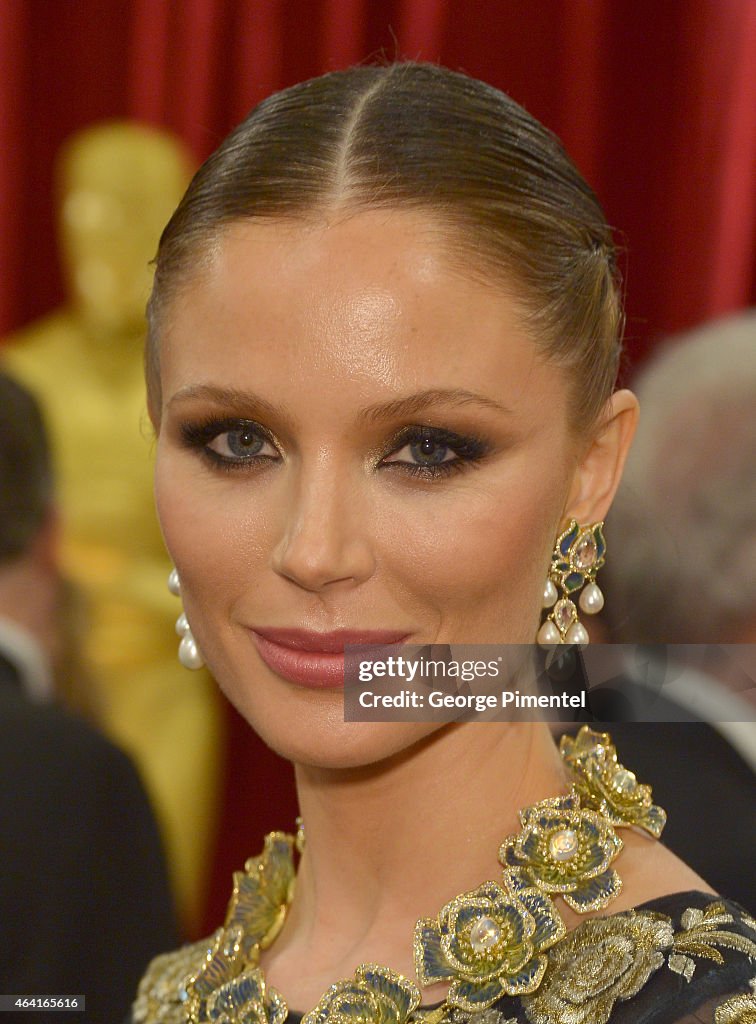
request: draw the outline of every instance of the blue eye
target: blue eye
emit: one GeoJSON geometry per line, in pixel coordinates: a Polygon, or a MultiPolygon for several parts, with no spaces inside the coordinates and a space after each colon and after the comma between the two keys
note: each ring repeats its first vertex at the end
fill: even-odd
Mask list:
{"type": "Polygon", "coordinates": [[[223,432],[218,435],[206,446],[212,451],[225,458],[247,459],[260,453],[267,442],[252,426],[246,426],[242,428],[223,432]]]}
{"type": "MultiPolygon", "coordinates": [[[[490,450],[490,444],[474,436],[463,436],[444,429],[426,426],[410,426],[399,431],[378,466],[429,479],[440,477],[476,465],[490,450]]],[[[196,451],[214,466],[225,470],[252,469],[281,460],[281,454],[273,438],[266,429],[254,421],[239,419],[210,419],[204,422],[189,422],[181,424],[180,433],[185,446],[196,451]]]]}
{"type": "Polygon", "coordinates": [[[211,420],[200,423],[186,423],[181,425],[181,432],[184,443],[190,448],[197,450],[214,464],[226,469],[246,468],[259,463],[277,460],[280,456],[276,447],[266,431],[259,424],[244,420],[211,420]]]}
{"type": "Polygon", "coordinates": [[[447,444],[441,443],[430,437],[426,437],[419,441],[405,445],[397,455],[408,448],[414,462],[422,466],[437,466],[454,458],[454,453],[447,444]]]}
{"type": "Polygon", "coordinates": [[[394,439],[393,449],[382,461],[383,466],[399,469],[416,476],[437,477],[465,468],[478,462],[489,450],[487,444],[478,438],[462,436],[440,428],[414,426],[406,428],[394,439]]]}

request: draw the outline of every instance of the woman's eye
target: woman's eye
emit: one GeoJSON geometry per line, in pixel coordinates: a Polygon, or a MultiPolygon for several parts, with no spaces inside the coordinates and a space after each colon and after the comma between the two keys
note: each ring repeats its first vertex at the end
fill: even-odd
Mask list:
{"type": "Polygon", "coordinates": [[[206,446],[209,450],[226,459],[235,460],[243,460],[263,454],[268,456],[277,454],[270,443],[255,428],[247,426],[242,428],[221,432],[206,446]],[[266,447],[271,451],[264,451],[266,447]]]}
{"type": "Polygon", "coordinates": [[[405,445],[392,456],[384,460],[387,463],[397,462],[412,463],[420,466],[433,467],[455,459],[455,454],[448,445],[429,437],[427,437],[405,445]]]}
{"type": "Polygon", "coordinates": [[[476,437],[458,435],[449,430],[427,427],[411,427],[401,432],[395,439],[392,451],[383,458],[382,465],[402,470],[413,475],[429,478],[442,476],[457,470],[462,470],[479,462],[490,449],[487,443],[476,437]]]}
{"type": "Polygon", "coordinates": [[[196,452],[216,466],[224,469],[247,468],[280,458],[280,454],[267,431],[258,424],[251,421],[229,419],[225,420],[211,419],[206,422],[189,422],[181,425],[180,431],[183,444],[196,452]]]}

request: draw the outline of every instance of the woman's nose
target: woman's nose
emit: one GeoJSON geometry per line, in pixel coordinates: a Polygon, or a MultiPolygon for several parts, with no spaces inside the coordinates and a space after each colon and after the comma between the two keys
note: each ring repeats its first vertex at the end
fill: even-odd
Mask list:
{"type": "Polygon", "coordinates": [[[274,548],[272,562],[275,571],[308,591],[319,592],[336,583],[361,584],[373,574],[375,566],[367,516],[364,512],[363,497],[354,481],[348,481],[346,473],[338,474],[323,460],[318,466],[302,470],[292,476],[284,510],[282,536],[274,548]]]}

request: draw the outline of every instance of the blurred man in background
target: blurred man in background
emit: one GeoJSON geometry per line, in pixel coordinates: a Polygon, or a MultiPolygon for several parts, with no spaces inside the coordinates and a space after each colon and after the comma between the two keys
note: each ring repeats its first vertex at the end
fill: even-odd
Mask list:
{"type": "Polygon", "coordinates": [[[127,1012],[137,982],[151,956],[175,943],[176,925],[157,826],[135,768],[128,757],[85,722],[56,704],[56,674],[62,649],[61,582],[58,566],[57,519],[48,446],[38,407],[28,392],[0,373],[0,837],[0,993],[85,995],[88,1020],[120,1020],[127,1012]]]}
{"type": "Polygon", "coordinates": [[[756,311],[699,328],[664,345],[648,362],[632,385],[642,407],[639,427],[607,525],[609,552],[600,582],[607,598],[602,614],[611,642],[660,646],[656,658],[652,647],[625,665],[629,681],[620,686],[620,694],[635,684],[659,711],[660,724],[623,722],[608,724],[622,759],[653,785],[655,798],[670,814],[663,840],[715,886],[749,907],[756,907],[756,883],[753,870],[753,826],[756,791],[756,739],[753,647],[719,646],[756,644],[756,311]],[[730,838],[725,845],[716,839],[720,825],[730,838]]]}

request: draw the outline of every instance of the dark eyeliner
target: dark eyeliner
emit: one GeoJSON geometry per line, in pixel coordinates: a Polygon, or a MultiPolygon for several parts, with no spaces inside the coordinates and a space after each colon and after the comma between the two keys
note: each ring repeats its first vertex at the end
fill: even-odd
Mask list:
{"type": "Polygon", "coordinates": [[[461,435],[443,428],[418,425],[412,425],[402,429],[392,439],[379,464],[384,468],[397,468],[411,476],[429,479],[448,476],[452,473],[475,467],[491,450],[491,444],[476,435],[461,435]],[[385,462],[388,457],[395,454],[408,444],[417,444],[428,440],[442,447],[447,447],[456,457],[438,464],[427,464],[399,461],[385,462]]]}
{"type": "Polygon", "coordinates": [[[251,430],[276,448],[275,442],[269,431],[256,421],[244,418],[218,418],[210,417],[204,420],[184,422],[180,424],[179,431],[183,446],[196,451],[214,467],[226,470],[247,470],[258,463],[274,461],[270,455],[253,455],[247,458],[229,458],[218,453],[209,447],[210,442],[224,433],[236,431],[251,430]]]}

